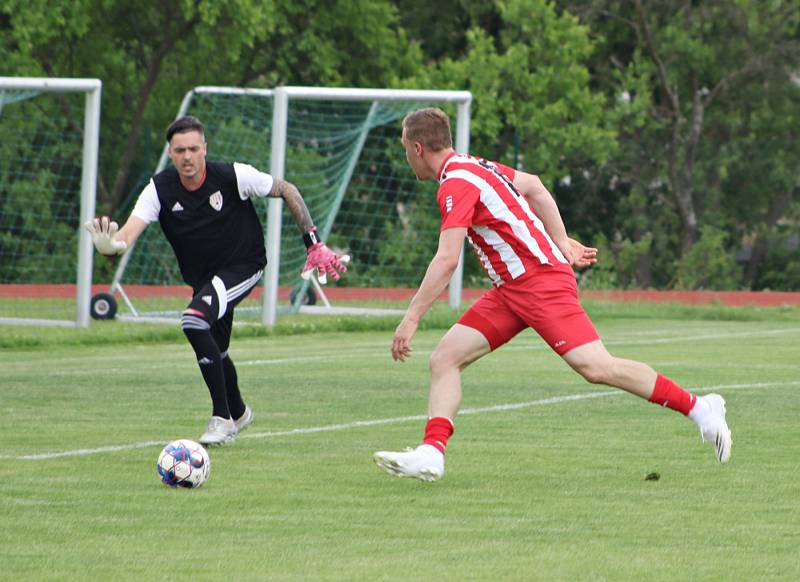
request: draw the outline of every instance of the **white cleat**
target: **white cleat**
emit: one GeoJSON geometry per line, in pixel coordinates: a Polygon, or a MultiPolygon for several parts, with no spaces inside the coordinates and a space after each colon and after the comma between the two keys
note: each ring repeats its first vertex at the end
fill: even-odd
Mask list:
{"type": "Polygon", "coordinates": [[[726,421],[726,412],[725,401],[722,396],[712,393],[699,398],[706,402],[709,406],[710,412],[707,413],[700,426],[701,437],[704,442],[710,442],[714,444],[716,452],[717,460],[721,463],[727,463],[731,455],[732,441],[731,432],[726,421]]]}
{"type": "Polygon", "coordinates": [[[207,429],[200,438],[199,442],[204,445],[215,445],[229,443],[235,439],[237,432],[236,426],[233,420],[229,418],[224,418],[216,416],[212,416],[208,424],[207,429]]]}
{"type": "Polygon", "coordinates": [[[440,480],[444,475],[444,455],[432,445],[423,444],[414,449],[408,449],[403,452],[395,452],[381,451],[374,453],[374,460],[378,467],[391,475],[398,477],[410,477],[429,482],[440,480]]]}
{"type": "Polygon", "coordinates": [[[252,422],[254,418],[253,413],[249,406],[246,406],[245,410],[241,417],[234,420],[234,424],[236,429],[237,434],[241,432],[247,428],[252,422]]]}

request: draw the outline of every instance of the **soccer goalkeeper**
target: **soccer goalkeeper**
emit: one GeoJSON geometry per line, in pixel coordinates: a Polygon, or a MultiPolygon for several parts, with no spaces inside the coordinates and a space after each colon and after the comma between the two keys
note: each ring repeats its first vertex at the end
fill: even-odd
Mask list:
{"type": "Polygon", "coordinates": [[[329,274],[336,281],[346,269],[347,256],[337,256],[319,238],[307,207],[298,189],[290,182],[275,178],[247,164],[206,161],[207,147],[202,123],[195,117],[187,116],[175,120],[166,131],[169,155],[174,165],[155,175],[141,193],[129,218],[122,228],[105,217],[97,218],[85,224],[98,251],[105,255],[118,255],[130,248],[150,223],[158,221],[174,251],[184,280],[193,289],[193,296],[181,317],[181,326],[196,355],[197,361],[212,400],[211,418],[199,441],[206,445],[229,443],[253,421],[253,412],[243,401],[238,384],[236,369],[228,353],[232,329],[234,309],[261,280],[266,261],[263,229],[252,202],[252,198],[279,197],[285,201],[301,233],[307,249],[307,259],[303,272],[305,278],[314,273],[323,284],[329,274]]]}

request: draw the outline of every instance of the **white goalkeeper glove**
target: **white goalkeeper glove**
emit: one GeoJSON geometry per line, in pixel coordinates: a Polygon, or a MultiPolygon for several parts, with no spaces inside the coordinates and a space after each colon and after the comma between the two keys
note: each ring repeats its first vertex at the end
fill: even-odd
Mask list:
{"type": "Polygon", "coordinates": [[[91,236],[94,245],[98,252],[104,255],[118,255],[124,253],[127,249],[127,244],[114,238],[119,228],[118,224],[107,217],[103,216],[86,222],[84,226],[91,236]]]}

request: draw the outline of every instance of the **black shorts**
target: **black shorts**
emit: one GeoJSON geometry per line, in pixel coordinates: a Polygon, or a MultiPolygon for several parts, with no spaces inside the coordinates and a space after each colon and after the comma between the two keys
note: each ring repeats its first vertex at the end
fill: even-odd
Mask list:
{"type": "Polygon", "coordinates": [[[234,266],[221,270],[214,275],[210,281],[193,290],[194,294],[188,308],[202,312],[210,325],[232,313],[234,307],[244,299],[261,280],[263,273],[262,269],[253,270],[252,265],[246,266],[234,266]]]}

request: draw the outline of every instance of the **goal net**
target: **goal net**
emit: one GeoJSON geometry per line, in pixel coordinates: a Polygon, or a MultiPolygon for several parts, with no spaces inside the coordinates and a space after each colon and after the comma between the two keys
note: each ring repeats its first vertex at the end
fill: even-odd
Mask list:
{"type": "MultiPolygon", "coordinates": [[[[176,116],[196,115],[205,124],[209,159],[244,162],[298,185],[325,243],[336,251],[348,253],[353,258],[342,281],[313,289],[299,276],[307,254],[296,226],[279,198],[255,203],[264,223],[268,257],[264,288],[244,304],[263,324],[272,325],[278,313],[296,312],[315,299],[323,301],[327,310],[334,310],[325,294],[346,296],[345,288],[358,297],[381,297],[380,289],[417,287],[437,246],[439,219],[435,198],[435,184],[418,182],[408,165],[400,142],[402,117],[411,110],[425,106],[438,106],[448,111],[455,122],[456,146],[461,152],[468,149],[469,108],[471,99],[469,92],[306,88],[288,87],[271,90],[213,87],[199,87],[187,94],[176,116]]],[[[119,293],[133,315],[141,317],[165,316],[186,304],[189,294],[184,291],[178,305],[169,305],[163,289],[182,285],[177,264],[160,228],[148,228],[132,250],[123,256],[110,290],[119,293]]],[[[451,303],[460,299],[460,272],[451,284],[451,303]]],[[[165,149],[156,171],[161,171],[169,162],[165,149]]],[[[137,191],[126,206],[127,213],[135,201],[137,191]]]]}
{"type": "Polygon", "coordinates": [[[101,81],[92,79],[21,78],[0,77],[0,221],[0,323],[88,327],[93,248],[89,236],[80,225],[94,215],[97,166],[101,81]]]}

